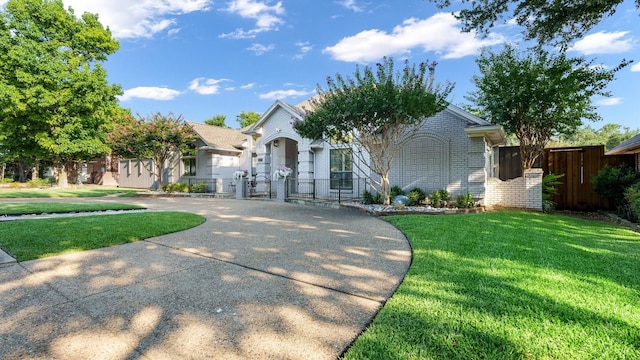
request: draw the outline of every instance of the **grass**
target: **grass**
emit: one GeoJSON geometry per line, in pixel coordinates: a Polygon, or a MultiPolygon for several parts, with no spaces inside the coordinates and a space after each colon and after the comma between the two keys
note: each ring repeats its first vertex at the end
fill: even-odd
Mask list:
{"type": "Polygon", "coordinates": [[[86,188],[66,189],[13,189],[9,188],[5,189],[0,189],[0,198],[63,198],[86,197],[100,197],[109,195],[130,196],[142,190],[131,189],[87,187],[86,188]]]}
{"type": "Polygon", "coordinates": [[[127,214],[103,215],[11,221],[0,223],[0,247],[19,261],[23,261],[47,257],[65,253],[118,245],[191,228],[203,223],[205,219],[200,215],[178,212],[143,212],[127,214]]]}
{"type": "Polygon", "coordinates": [[[141,206],[125,204],[105,203],[39,203],[0,203],[0,216],[5,215],[41,214],[46,213],[62,213],[81,212],[96,211],[119,210],[145,209],[141,206]]]}
{"type": "Polygon", "coordinates": [[[345,355],[344,359],[640,359],[640,234],[603,222],[582,220],[559,215],[506,211],[502,212],[448,216],[396,216],[388,219],[407,235],[414,249],[414,259],[406,278],[369,327],[357,340],[345,355]]]}

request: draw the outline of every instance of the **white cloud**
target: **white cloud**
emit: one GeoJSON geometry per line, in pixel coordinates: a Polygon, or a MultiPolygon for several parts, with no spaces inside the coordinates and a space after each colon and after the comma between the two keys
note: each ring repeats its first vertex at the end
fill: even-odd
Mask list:
{"type": "Polygon", "coordinates": [[[640,72],[640,62],[637,63],[631,66],[630,70],[633,72],[640,72]]]}
{"type": "Polygon", "coordinates": [[[610,98],[603,98],[599,100],[596,101],[596,104],[600,106],[612,106],[622,104],[623,100],[623,98],[619,97],[612,97],[610,98]]]}
{"type": "Polygon", "coordinates": [[[259,97],[261,99],[274,100],[286,98],[291,97],[307,97],[310,95],[315,93],[315,91],[310,91],[296,90],[290,89],[288,90],[275,90],[264,94],[260,94],[259,97]]]}
{"type": "Polygon", "coordinates": [[[421,20],[413,18],[404,21],[401,26],[396,26],[390,34],[377,29],[365,30],[353,36],[344,38],[335,45],[324,49],[323,53],[329,53],[334,59],[351,62],[367,62],[379,59],[385,56],[408,54],[414,48],[420,48],[424,51],[432,51],[440,54],[442,58],[458,58],[478,54],[481,47],[493,45],[505,42],[503,35],[491,34],[485,39],[478,39],[473,32],[465,33],[460,30],[459,23],[454,16],[448,13],[438,13],[427,19],[421,20]]]}
{"type": "Polygon", "coordinates": [[[299,47],[300,52],[293,57],[296,59],[302,59],[307,53],[313,49],[313,45],[311,45],[308,41],[306,42],[297,42],[295,45],[299,47]]]}
{"type": "Polygon", "coordinates": [[[343,1],[338,1],[337,3],[346,8],[355,12],[360,12],[365,11],[363,7],[357,4],[355,0],[341,0],[343,1]]]}
{"type": "Polygon", "coordinates": [[[199,94],[204,95],[210,95],[219,93],[220,89],[220,83],[226,81],[231,81],[227,79],[205,79],[204,77],[200,77],[195,79],[190,82],[189,89],[199,94]]]}
{"type": "Polygon", "coordinates": [[[276,47],[273,44],[267,45],[257,43],[253,43],[249,48],[246,49],[252,51],[256,54],[255,55],[259,56],[274,49],[276,47]]]}
{"type": "Polygon", "coordinates": [[[142,1],[120,0],[63,0],[65,6],[71,6],[77,16],[85,12],[97,13],[102,24],[109,27],[115,37],[120,39],[128,38],[151,37],[155,34],[171,28],[177,21],[173,16],[199,11],[208,11],[212,1],[208,0],[150,0],[142,1]]]}
{"type": "Polygon", "coordinates": [[[249,38],[255,38],[256,35],[262,32],[269,31],[278,30],[278,26],[285,22],[280,16],[286,13],[281,1],[272,6],[267,5],[267,2],[263,2],[251,0],[232,0],[224,10],[239,15],[244,18],[251,19],[256,21],[255,28],[250,30],[245,30],[241,28],[234,30],[233,32],[221,34],[220,38],[232,38],[236,39],[249,38]]]}
{"type": "Polygon", "coordinates": [[[171,100],[181,94],[181,92],[176,90],[171,89],[166,87],[137,87],[123,91],[123,95],[119,96],[119,101],[128,101],[134,98],[150,99],[164,101],[171,100]]]}
{"type": "Polygon", "coordinates": [[[240,86],[242,87],[239,88],[244,89],[251,89],[255,87],[256,83],[254,82],[250,83],[240,86]]]}
{"type": "Polygon", "coordinates": [[[608,32],[601,31],[596,33],[588,35],[574,44],[569,50],[579,52],[585,55],[600,54],[609,54],[622,53],[631,50],[635,44],[635,40],[630,37],[626,37],[628,33],[627,31],[608,32]]]}

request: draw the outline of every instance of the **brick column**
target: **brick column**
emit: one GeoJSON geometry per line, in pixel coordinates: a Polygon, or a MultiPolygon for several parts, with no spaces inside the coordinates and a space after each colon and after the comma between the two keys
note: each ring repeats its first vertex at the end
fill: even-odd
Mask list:
{"type": "Polygon", "coordinates": [[[533,168],[525,171],[524,176],[526,180],[526,208],[535,210],[542,211],[542,186],[543,170],[538,168],[533,168]]]}

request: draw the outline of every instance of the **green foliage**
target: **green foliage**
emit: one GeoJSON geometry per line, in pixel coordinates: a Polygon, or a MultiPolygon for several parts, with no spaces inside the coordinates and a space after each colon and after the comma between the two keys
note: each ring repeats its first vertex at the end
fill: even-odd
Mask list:
{"type": "MultiPolygon", "coordinates": [[[[68,172],[76,161],[109,152],[109,148],[105,143],[106,129],[111,119],[111,115],[118,107],[116,96],[122,93],[120,86],[109,84],[106,71],[101,64],[119,48],[119,44],[98,20],[97,15],[85,13],[78,17],[64,8],[63,2],[59,0],[9,0],[0,14],[0,95],[0,137],[4,136],[3,147],[21,161],[50,160],[61,166],[60,171],[68,172]]],[[[66,175],[59,178],[66,180],[66,175]]]]}
{"type": "Polygon", "coordinates": [[[634,218],[630,206],[625,197],[625,190],[636,183],[640,182],[640,174],[632,168],[624,163],[618,167],[612,167],[605,165],[596,175],[591,178],[594,192],[601,196],[611,198],[615,203],[617,212],[622,216],[629,218],[634,218]]]}
{"type": "Polygon", "coordinates": [[[375,195],[373,194],[368,190],[364,190],[362,194],[362,202],[365,204],[379,204],[383,203],[383,199],[381,194],[377,192],[376,191],[375,195]]]}
{"type": "Polygon", "coordinates": [[[318,87],[318,96],[311,100],[311,106],[303,120],[294,121],[294,129],[302,136],[309,139],[322,139],[348,143],[352,142],[355,147],[364,149],[368,157],[360,156],[364,152],[354,151],[360,163],[369,168],[381,180],[373,180],[375,190],[383,195],[385,204],[389,204],[390,198],[389,174],[393,160],[406,143],[411,141],[428,118],[448,107],[447,97],[454,86],[448,83],[443,86],[435,83],[435,73],[436,63],[422,63],[417,67],[405,61],[403,70],[396,72],[392,58],[384,58],[383,62],[376,64],[375,68],[366,66],[362,71],[357,65],[353,77],[344,77],[338,73],[334,78],[328,77],[326,90],[318,87]]]}
{"type": "Polygon", "coordinates": [[[2,179],[2,183],[6,184],[14,182],[13,181],[13,179],[11,178],[6,177],[2,179]]]}
{"type": "Polygon", "coordinates": [[[164,173],[165,161],[177,153],[185,153],[192,151],[195,135],[191,126],[186,123],[181,115],[176,117],[172,112],[167,115],[157,113],[147,118],[140,117],[137,121],[132,117],[125,116],[120,121],[120,126],[113,129],[109,135],[109,141],[113,154],[126,158],[136,158],[140,160],[142,165],[150,172],[155,169],[154,173],[157,179],[164,183],[160,175],[164,173]],[[151,168],[144,159],[152,159],[155,166],[151,168]]]}
{"type": "Polygon", "coordinates": [[[189,191],[189,187],[188,184],[184,183],[176,182],[177,183],[167,184],[163,184],[161,188],[163,190],[162,191],[170,193],[175,192],[180,192],[185,193],[189,191]]]}
{"type": "Polygon", "coordinates": [[[539,48],[521,53],[513,46],[507,45],[499,54],[485,49],[477,60],[480,74],[473,77],[473,81],[478,89],[467,97],[487,115],[487,120],[503,126],[506,132],[515,134],[520,143],[523,170],[530,169],[536,158],[540,155],[552,136],[574,132],[582,123],[583,119],[594,121],[601,120],[593,101],[594,96],[611,96],[605,89],[609,82],[614,80],[614,74],[628,64],[625,60],[616,68],[609,70],[594,65],[594,61],[587,61],[582,57],[571,58],[563,54],[555,55],[539,48]]]}
{"type": "Polygon", "coordinates": [[[255,123],[260,119],[261,115],[262,114],[250,111],[246,112],[245,111],[241,111],[241,113],[236,116],[236,121],[240,124],[240,128],[244,128],[251,125],[255,123]]]}
{"type": "Polygon", "coordinates": [[[625,200],[628,205],[630,210],[630,214],[629,219],[633,221],[638,221],[640,218],[640,182],[636,182],[636,183],[627,188],[624,193],[625,200]]]}
{"type": "Polygon", "coordinates": [[[37,188],[48,187],[52,186],[55,182],[55,179],[51,178],[37,178],[35,179],[29,180],[27,183],[27,187],[32,188],[37,188]]]}
{"type": "Polygon", "coordinates": [[[405,193],[403,189],[399,186],[397,185],[395,185],[391,187],[390,192],[390,198],[392,199],[394,198],[398,195],[405,195],[405,193]]]}
{"type": "Polygon", "coordinates": [[[555,186],[563,183],[558,179],[563,178],[564,174],[557,174],[549,173],[543,177],[542,182],[542,197],[543,205],[542,203],[543,212],[548,213],[555,211],[555,203],[551,199],[553,195],[557,195],[558,191],[555,186]]]}
{"type": "MultiPolygon", "coordinates": [[[[482,35],[488,35],[491,28],[504,22],[513,20],[524,29],[525,40],[536,39],[540,45],[552,43],[565,48],[575,40],[583,37],[588,31],[615,12],[617,7],[621,4],[622,0],[601,0],[596,2],[587,0],[565,1],[511,0],[487,0],[483,1],[461,0],[461,4],[469,4],[471,8],[464,8],[456,13],[456,18],[462,22],[464,31],[478,30],[482,35]]],[[[440,7],[447,7],[451,5],[451,0],[430,0],[440,7]]],[[[640,8],[640,0],[635,0],[636,9],[640,8]]]]}
{"type": "Polygon", "coordinates": [[[432,207],[437,208],[442,208],[447,207],[448,203],[450,199],[450,195],[446,189],[443,189],[439,190],[434,190],[429,196],[429,201],[432,207]]]}
{"type": "Polygon", "coordinates": [[[568,134],[561,134],[553,145],[559,147],[581,146],[600,145],[604,145],[606,151],[607,151],[640,133],[640,129],[633,130],[628,127],[623,127],[617,124],[606,124],[598,129],[594,129],[589,125],[578,128],[575,132],[568,134]]]}
{"type": "Polygon", "coordinates": [[[424,190],[420,188],[416,187],[415,187],[408,192],[407,196],[408,200],[407,203],[408,206],[413,206],[420,205],[422,201],[426,199],[426,194],[424,190]]]}
{"type": "Polygon", "coordinates": [[[207,191],[207,184],[206,182],[202,182],[198,184],[191,184],[190,187],[190,192],[195,193],[206,193],[207,191]]]}
{"type": "Polygon", "coordinates": [[[455,202],[455,206],[458,208],[472,208],[475,206],[475,202],[473,198],[473,196],[471,192],[467,192],[466,194],[461,194],[456,196],[455,202]]]}
{"type": "Polygon", "coordinates": [[[231,128],[225,124],[226,117],[227,116],[218,114],[211,118],[204,121],[204,123],[208,125],[221,127],[226,128],[231,128]]]}

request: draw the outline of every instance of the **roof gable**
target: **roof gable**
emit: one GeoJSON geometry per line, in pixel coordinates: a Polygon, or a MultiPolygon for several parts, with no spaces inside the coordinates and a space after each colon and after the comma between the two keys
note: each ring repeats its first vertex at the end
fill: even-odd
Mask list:
{"type": "Polygon", "coordinates": [[[246,140],[246,136],[239,130],[232,129],[192,122],[187,122],[206,145],[212,149],[229,151],[239,151],[242,147],[242,143],[246,140]]]}

